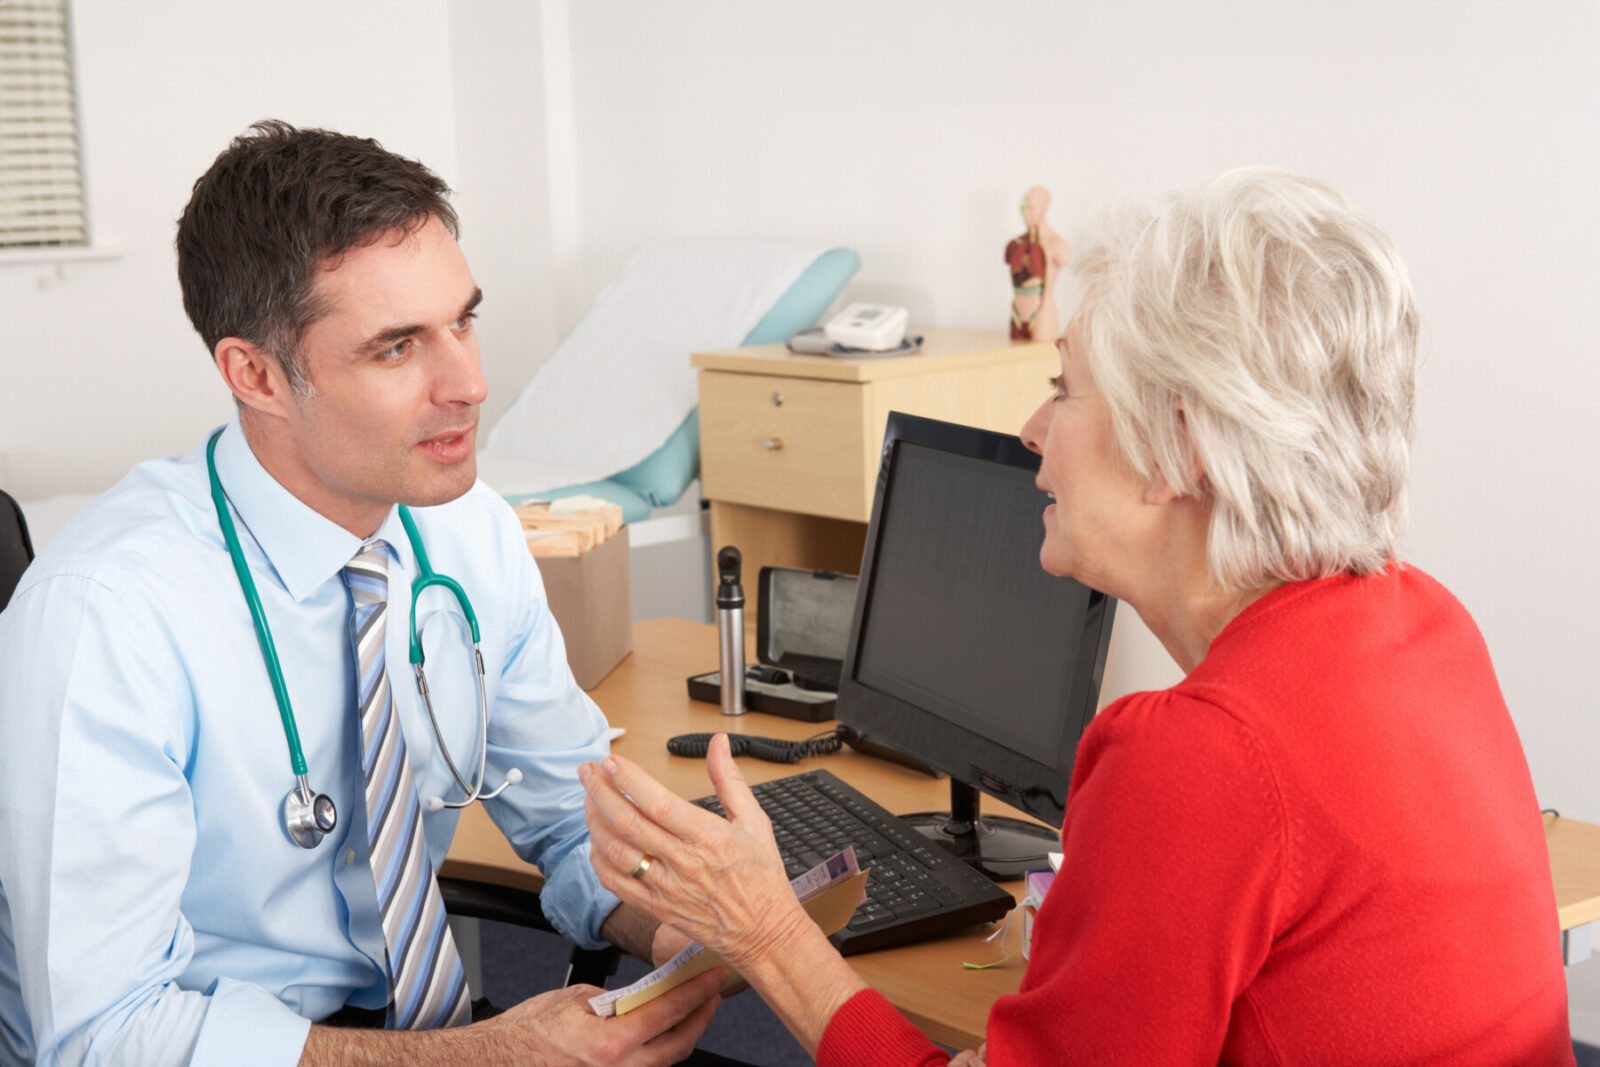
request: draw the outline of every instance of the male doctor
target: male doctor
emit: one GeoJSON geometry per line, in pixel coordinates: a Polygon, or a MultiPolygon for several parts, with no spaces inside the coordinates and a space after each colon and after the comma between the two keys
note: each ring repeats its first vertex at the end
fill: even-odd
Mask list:
{"type": "MultiPolygon", "coordinates": [[[[687,1056],[715,1010],[719,970],[619,1019],[594,1017],[585,986],[545,994],[475,1023],[434,875],[455,830],[456,812],[431,801],[464,799],[440,751],[407,662],[411,586],[420,562],[395,505],[409,505],[434,570],[457,579],[475,604],[488,679],[487,792],[515,770],[522,776],[486,806],[519,854],[545,872],[544,912],[574,942],[596,948],[606,939],[659,961],[685,941],[601,888],[592,870],[576,767],[607,752],[606,720],[575,684],[516,518],[501,498],[475,481],[475,433],[485,391],[473,321],[481,295],[456,240],[456,218],[434,173],[367,140],[264,121],[231,144],[197,183],[177,228],[178,268],[185,307],[238,406],[215,444],[214,470],[278,653],[312,788],[333,801],[333,828],[295,842],[284,822],[285,795],[297,784],[264,658],[213,502],[205,439],[187,456],[143,463],[62,529],[22,579],[0,627],[0,1062],[55,1064],[675,1063],[687,1056]]],[[[415,605],[440,731],[464,777],[475,778],[481,733],[470,645],[453,597],[433,587],[415,605]]]]}

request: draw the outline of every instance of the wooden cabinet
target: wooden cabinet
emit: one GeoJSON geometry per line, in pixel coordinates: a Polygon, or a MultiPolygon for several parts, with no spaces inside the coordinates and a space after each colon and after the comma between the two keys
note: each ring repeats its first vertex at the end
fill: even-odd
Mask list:
{"type": "Polygon", "coordinates": [[[1048,392],[1047,380],[1059,367],[1054,346],[1043,342],[1011,344],[1002,330],[928,329],[922,350],[914,355],[852,359],[790,354],[782,344],[694,354],[691,362],[700,369],[699,410],[703,496],[710,502],[713,550],[734,543],[744,555],[747,593],[752,592],[760,565],[779,565],[857,572],[875,489],[882,441],[889,413],[896,410],[1015,434],[1048,392]]]}

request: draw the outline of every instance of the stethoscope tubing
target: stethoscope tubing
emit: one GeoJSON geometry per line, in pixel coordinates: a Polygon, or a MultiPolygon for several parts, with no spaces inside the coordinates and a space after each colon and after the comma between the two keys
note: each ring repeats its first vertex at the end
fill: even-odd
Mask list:
{"type": "Polygon", "coordinates": [[[288,692],[266,617],[249,571],[216,469],[214,455],[222,430],[217,430],[210,439],[207,448],[207,461],[211,494],[236,575],[249,610],[278,707],[289,750],[292,769],[297,778],[304,779],[308,773],[288,692]]]}

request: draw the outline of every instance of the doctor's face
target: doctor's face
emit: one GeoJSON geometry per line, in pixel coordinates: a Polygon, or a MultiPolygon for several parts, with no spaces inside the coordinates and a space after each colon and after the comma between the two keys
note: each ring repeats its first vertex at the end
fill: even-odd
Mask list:
{"type": "Polygon", "coordinates": [[[362,537],[376,529],[395,502],[425,507],[453,500],[469,490],[476,479],[475,440],[480,405],[487,393],[472,319],[480,294],[457,242],[436,218],[413,233],[388,235],[330,262],[319,273],[314,294],[327,310],[303,334],[301,349],[311,389],[310,396],[288,396],[285,420],[294,484],[287,486],[319,512],[362,537]]]}

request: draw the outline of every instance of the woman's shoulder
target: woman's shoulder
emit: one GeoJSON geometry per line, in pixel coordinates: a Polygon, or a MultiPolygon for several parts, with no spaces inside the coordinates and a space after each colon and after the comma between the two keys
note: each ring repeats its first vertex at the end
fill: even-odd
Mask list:
{"type": "Polygon", "coordinates": [[[1271,747],[1253,723],[1224,706],[1176,687],[1169,690],[1131,694],[1105,709],[1084,734],[1077,753],[1067,807],[1068,821],[1079,835],[1087,833],[1109,843],[1139,841],[1165,849],[1178,840],[1194,843],[1214,856],[1226,851],[1252,856],[1275,870],[1294,852],[1281,772],[1271,747]]]}
{"type": "Polygon", "coordinates": [[[1272,777],[1268,755],[1259,730],[1249,715],[1226,699],[1228,694],[1191,688],[1182,683],[1169,689],[1128,694],[1106,707],[1091,723],[1079,744],[1078,768],[1086,771],[1108,761],[1135,774],[1141,766],[1159,778],[1183,768],[1213,778],[1225,764],[1233,769],[1228,774],[1272,777]]]}
{"type": "Polygon", "coordinates": [[[1367,575],[1343,574],[1285,584],[1254,601],[1229,622],[1213,642],[1207,662],[1218,660],[1217,653],[1231,653],[1235,646],[1247,646],[1254,642],[1313,637],[1325,639],[1348,626],[1367,626],[1386,620],[1404,627],[1419,616],[1449,615],[1471,623],[1466,608],[1442,583],[1416,565],[1393,561],[1381,571],[1367,575]]]}
{"type": "Polygon", "coordinates": [[[1258,696],[1270,699],[1277,716],[1277,702],[1288,694],[1342,689],[1407,660],[1421,647],[1448,648],[1464,658],[1486,655],[1478,628],[1464,605],[1437,580],[1416,566],[1393,563],[1379,573],[1361,576],[1345,574],[1284,585],[1249,605],[1224,627],[1212,643],[1205,659],[1174,689],[1224,703],[1245,713],[1258,696]]]}

